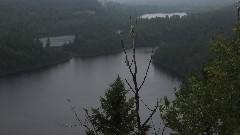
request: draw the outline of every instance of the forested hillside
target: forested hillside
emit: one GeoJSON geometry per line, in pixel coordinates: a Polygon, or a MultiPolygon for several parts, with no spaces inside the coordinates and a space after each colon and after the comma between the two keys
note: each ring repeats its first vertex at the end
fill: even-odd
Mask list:
{"type": "MultiPolygon", "coordinates": [[[[132,135],[163,134],[188,135],[240,135],[240,17],[240,8],[226,0],[185,0],[176,3],[172,0],[160,0],[166,4],[162,6],[145,1],[146,5],[142,4],[127,5],[106,0],[0,0],[0,108],[4,111],[0,111],[0,130],[3,134],[36,135],[50,134],[54,135],[77,134],[85,131],[87,135],[101,134],[106,135],[132,135]],[[161,13],[173,13],[182,11],[188,15],[181,17],[177,16],[148,19],[141,18],[142,14],[161,13]],[[71,60],[70,62],[33,75],[20,75],[4,78],[5,76],[46,67],[71,60]],[[105,92],[105,97],[100,97],[100,103],[95,99],[103,93],[105,88],[104,83],[112,79],[117,72],[123,77],[125,82],[118,76],[105,92]],[[116,52],[124,51],[116,55],[84,58],[81,57],[116,52]],[[175,78],[156,68],[156,65],[181,77],[180,79],[175,78]],[[51,45],[50,36],[61,42],[66,44],[57,46],[51,45]],[[92,106],[90,110],[84,109],[85,114],[76,109],[75,102],[80,109],[92,106]],[[156,51],[144,48],[138,50],[138,47],[156,47],[156,51]],[[66,108],[65,104],[60,101],[66,98],[70,109],[66,108]],[[75,36],[74,40],[64,42],[67,38],[75,36]],[[42,44],[43,39],[47,39],[46,44],[42,44]],[[65,123],[70,117],[70,122],[65,123]],[[67,132],[66,127],[71,127],[67,132]],[[74,132],[72,127],[77,127],[74,132]],[[99,108],[93,109],[99,104],[99,108]],[[127,83],[128,89],[124,88],[127,83]],[[69,116],[69,112],[74,114],[69,116]]],[[[159,0],[151,0],[158,4],[159,0]]]]}
{"type": "MultiPolygon", "coordinates": [[[[0,9],[0,30],[2,35],[13,35],[20,34],[21,36],[30,35],[33,39],[37,39],[41,37],[68,35],[75,35],[75,39],[73,43],[66,44],[63,49],[68,52],[75,55],[80,56],[96,55],[106,53],[113,52],[121,50],[121,44],[120,39],[124,40],[126,44],[129,44],[129,16],[132,15],[132,18],[137,18],[144,13],[165,12],[171,12],[177,10],[183,10],[183,7],[175,8],[161,8],[157,6],[150,6],[152,5],[142,6],[127,5],[111,2],[105,3],[104,6],[95,0],[71,0],[67,1],[63,0],[1,0],[0,9]]],[[[154,63],[171,69],[184,77],[192,71],[199,73],[202,62],[208,58],[209,50],[207,44],[210,40],[211,32],[219,33],[221,26],[225,31],[226,35],[231,35],[230,29],[233,25],[236,18],[235,9],[234,11],[233,5],[228,7],[214,11],[211,11],[204,13],[193,14],[189,13],[187,17],[180,18],[177,16],[164,18],[146,19],[138,19],[137,32],[139,46],[159,46],[159,48],[156,52],[154,58],[154,63]]],[[[2,47],[6,40],[6,36],[1,36],[2,47]]]]}
{"type": "MultiPolygon", "coordinates": [[[[18,72],[39,68],[54,64],[67,60],[71,57],[60,48],[44,48],[39,39],[41,37],[47,36],[62,35],[78,33],[94,33],[109,29],[115,29],[115,27],[120,25],[115,25],[114,21],[109,21],[115,12],[108,13],[96,0],[70,0],[68,1],[62,0],[1,0],[0,9],[0,32],[1,36],[0,41],[0,76],[6,75],[18,72]]],[[[90,36],[86,38],[92,38],[90,36]]]]}
{"type": "MultiPolygon", "coordinates": [[[[210,37],[212,32],[219,33],[221,27],[226,30],[226,32],[230,37],[231,33],[231,28],[233,25],[236,18],[235,12],[232,8],[233,6],[228,7],[214,11],[203,13],[193,14],[189,14],[188,16],[181,18],[177,16],[164,18],[144,19],[138,19],[137,31],[138,39],[138,46],[160,46],[171,47],[171,45],[175,44],[175,46],[184,43],[189,44],[198,43],[194,40],[203,41],[206,43],[202,44],[198,44],[202,46],[197,48],[208,48],[206,44],[210,41],[210,37]]],[[[69,44],[65,46],[66,50],[74,53],[80,55],[87,55],[98,54],[120,50],[121,50],[120,38],[124,40],[128,45],[128,41],[129,24],[125,23],[121,23],[122,27],[115,28],[111,28],[106,25],[101,26],[104,30],[92,33],[86,32],[79,32],[76,36],[75,42],[69,44]],[[119,29],[122,33],[117,33],[119,29]]],[[[157,58],[158,53],[157,52],[154,58],[155,63],[159,62],[160,64],[162,59],[168,59],[165,57],[170,57],[171,48],[169,48],[169,53],[165,52],[161,57],[157,58]]],[[[123,14],[125,21],[126,22],[130,21],[127,16],[127,14],[123,14]]],[[[203,55],[204,59],[200,58],[201,59],[199,63],[203,62],[206,56],[203,55]]],[[[110,7],[116,4],[110,3],[109,6],[110,7]]],[[[195,52],[199,52],[200,50],[193,49],[195,52]]],[[[208,49],[204,49],[204,52],[208,52],[208,49]]],[[[141,13],[141,11],[137,11],[136,14],[141,13]]],[[[184,70],[182,74],[187,74],[184,70]]],[[[118,9],[120,10],[122,8],[115,8],[115,10],[118,9]]],[[[168,65],[163,62],[162,65],[168,65]]],[[[178,46],[183,48],[184,45],[178,46]]],[[[190,49],[185,48],[186,51],[190,49]]],[[[194,53],[192,49],[191,53],[194,53]]],[[[187,73],[189,70],[187,67],[187,73]]],[[[197,67],[199,66],[197,63],[197,67]]],[[[160,50],[156,51],[159,52],[160,50]]],[[[181,58],[181,56],[178,57],[181,58]]]]}
{"type": "Polygon", "coordinates": [[[140,42],[145,42],[144,44],[150,43],[160,45],[154,56],[154,63],[163,67],[170,69],[181,76],[184,77],[188,76],[192,72],[200,75],[202,64],[208,59],[211,54],[209,53],[210,51],[209,42],[210,44],[212,34],[218,34],[224,31],[224,35],[226,35],[226,37],[230,37],[232,34],[232,28],[237,18],[237,14],[233,5],[232,6],[216,11],[198,14],[190,15],[181,19],[177,17],[175,17],[168,19],[163,19],[159,18],[157,19],[153,19],[149,21],[143,20],[143,24],[147,24],[146,27],[139,28],[141,32],[139,36],[140,42]],[[149,31],[144,33],[143,31],[149,31]]]}
{"type": "Polygon", "coordinates": [[[220,28],[222,27],[225,31],[226,34],[230,36],[231,30],[237,18],[237,14],[234,8],[233,4],[232,6],[214,11],[202,13],[194,14],[190,14],[181,18],[179,16],[175,16],[170,18],[157,18],[146,20],[148,19],[140,19],[138,23],[138,38],[140,43],[147,44],[156,44],[154,43],[173,41],[173,42],[178,41],[186,41],[200,39],[206,39],[210,37],[212,32],[219,32],[220,28]]]}
{"type": "Polygon", "coordinates": [[[101,14],[103,9],[99,3],[95,0],[67,0],[69,1],[61,0],[10,0],[12,1],[6,0],[1,0],[0,9],[0,20],[1,18],[0,26],[1,32],[16,32],[14,31],[23,32],[27,32],[39,37],[45,35],[49,35],[54,36],[52,35],[66,34],[71,33],[76,31],[74,30],[81,30],[81,25],[88,23],[90,25],[94,26],[96,22],[90,21],[85,22],[88,18],[92,18],[96,14],[101,14]]]}
{"type": "Polygon", "coordinates": [[[68,60],[71,57],[66,53],[62,52],[62,51],[51,48],[43,48],[43,46],[39,39],[34,39],[31,35],[19,34],[13,34],[5,35],[1,34],[0,39],[0,76],[8,75],[13,73],[35,69],[47,66],[68,60]]]}
{"type": "Polygon", "coordinates": [[[239,93],[240,83],[240,64],[239,62],[240,58],[239,51],[240,53],[239,44],[239,30],[240,32],[239,22],[234,28],[234,35],[231,39],[227,39],[223,34],[218,35],[220,36],[215,36],[211,44],[211,49],[215,55],[215,57],[211,59],[211,61],[205,63],[203,70],[203,77],[199,78],[198,76],[191,76],[190,81],[188,88],[181,87],[175,94],[176,98],[171,102],[165,98],[165,105],[160,106],[160,111],[162,112],[161,117],[165,123],[165,126],[171,128],[174,133],[182,135],[202,134],[211,135],[219,134],[222,135],[238,135],[240,132],[240,117],[239,113],[240,107],[239,93]]]}

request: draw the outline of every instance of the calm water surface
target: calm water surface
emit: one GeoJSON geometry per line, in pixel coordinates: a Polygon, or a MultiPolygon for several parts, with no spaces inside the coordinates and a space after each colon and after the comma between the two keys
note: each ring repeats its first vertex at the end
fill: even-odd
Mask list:
{"type": "MultiPolygon", "coordinates": [[[[49,39],[52,47],[53,46],[61,46],[66,43],[73,42],[74,41],[74,37],[76,36],[72,35],[63,35],[65,36],[53,37],[49,37],[49,39]]],[[[42,45],[46,45],[47,41],[48,38],[41,38],[40,41],[44,44],[42,45]]]]}
{"type": "MultiPolygon", "coordinates": [[[[62,64],[53,67],[0,79],[0,134],[3,135],[78,135],[84,132],[83,128],[65,128],[56,124],[55,121],[65,124],[75,124],[75,120],[66,98],[71,99],[71,103],[77,108],[77,111],[82,118],[84,118],[83,108],[95,107],[99,106],[99,97],[104,95],[105,90],[108,88],[108,84],[112,82],[116,77],[118,73],[121,78],[126,78],[130,80],[130,78],[128,70],[124,63],[124,53],[118,53],[109,55],[85,58],[77,58],[73,59],[69,62],[62,64]]],[[[174,88],[180,85],[180,81],[163,72],[159,69],[151,65],[147,80],[141,92],[144,101],[151,107],[155,105],[157,98],[161,98],[167,95],[171,98],[173,98],[174,88]]],[[[139,81],[141,81],[147,67],[147,59],[149,59],[150,52],[150,48],[137,49],[137,59],[139,70],[139,81]]],[[[149,112],[143,109],[141,113],[143,117],[147,117],[149,112]]]]}
{"type": "Polygon", "coordinates": [[[187,15],[185,12],[181,12],[183,13],[161,13],[147,14],[140,16],[140,18],[145,19],[150,19],[159,17],[162,18],[166,18],[167,16],[170,17],[175,16],[179,16],[180,18],[187,15]]]}

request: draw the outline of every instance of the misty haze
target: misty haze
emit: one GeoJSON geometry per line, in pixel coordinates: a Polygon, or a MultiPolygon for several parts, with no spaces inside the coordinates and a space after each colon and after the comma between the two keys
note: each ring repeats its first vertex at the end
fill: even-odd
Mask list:
{"type": "Polygon", "coordinates": [[[240,135],[240,37],[240,3],[236,0],[0,0],[0,135],[152,135],[169,135],[173,134],[182,135],[240,135]]]}

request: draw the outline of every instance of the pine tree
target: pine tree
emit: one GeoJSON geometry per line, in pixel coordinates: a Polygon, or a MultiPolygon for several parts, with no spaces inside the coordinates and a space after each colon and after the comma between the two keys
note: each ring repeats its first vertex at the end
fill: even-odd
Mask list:
{"type": "Polygon", "coordinates": [[[90,128],[86,131],[88,135],[94,134],[115,135],[128,135],[134,132],[134,130],[136,126],[135,114],[134,105],[134,99],[132,98],[128,99],[125,95],[129,92],[125,88],[124,84],[119,76],[118,76],[114,83],[110,84],[110,88],[106,91],[105,96],[100,98],[101,103],[101,107],[96,109],[91,108],[92,114],[87,115],[89,116],[89,120],[93,127],[92,130],[90,128]]]}

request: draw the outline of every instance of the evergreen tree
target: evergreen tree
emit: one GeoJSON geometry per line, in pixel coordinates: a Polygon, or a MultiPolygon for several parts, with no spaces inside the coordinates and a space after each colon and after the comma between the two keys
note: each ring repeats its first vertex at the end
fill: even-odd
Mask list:
{"type": "Polygon", "coordinates": [[[135,114],[134,105],[134,99],[132,98],[128,99],[125,95],[129,92],[125,88],[124,84],[120,77],[118,76],[114,83],[110,84],[110,88],[106,91],[105,96],[100,98],[101,103],[101,107],[96,109],[91,108],[92,112],[93,113],[89,115],[89,120],[93,127],[93,130],[89,129],[86,131],[88,135],[94,134],[115,135],[128,135],[134,132],[134,130],[136,126],[135,114]]]}
{"type": "Polygon", "coordinates": [[[182,87],[180,91],[176,92],[176,98],[171,105],[167,104],[160,107],[160,111],[162,112],[161,117],[165,122],[165,126],[171,128],[176,134],[183,135],[201,134],[208,135],[218,134],[222,135],[239,134],[240,132],[240,45],[240,26],[239,23],[235,29],[235,37],[231,41],[227,41],[222,34],[218,37],[216,41],[212,43],[212,48],[215,54],[215,58],[209,61],[203,69],[204,74],[204,78],[200,79],[194,76],[190,80],[189,88],[190,94],[182,94],[183,89],[182,87]]]}
{"type": "Polygon", "coordinates": [[[20,33],[16,32],[16,33],[1,34],[0,39],[0,76],[4,76],[16,73],[44,67],[47,66],[61,62],[66,61],[70,59],[70,57],[68,53],[64,52],[60,49],[51,49],[43,48],[43,45],[41,41],[33,36],[26,33],[20,33]]]}

